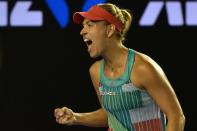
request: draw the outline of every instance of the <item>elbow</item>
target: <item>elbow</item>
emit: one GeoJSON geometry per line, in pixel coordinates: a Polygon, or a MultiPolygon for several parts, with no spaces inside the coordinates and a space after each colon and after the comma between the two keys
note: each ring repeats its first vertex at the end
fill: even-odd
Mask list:
{"type": "Polygon", "coordinates": [[[184,127],[186,119],[184,113],[179,113],[177,116],[177,120],[180,121],[180,122],[184,127]]]}
{"type": "Polygon", "coordinates": [[[184,131],[185,123],[186,119],[184,114],[182,114],[184,113],[180,114],[179,118],[180,122],[180,130],[183,131],[184,131]]]}
{"type": "Polygon", "coordinates": [[[184,113],[181,111],[182,112],[178,113],[179,120],[183,123],[185,123],[185,118],[186,120],[184,113]]]}
{"type": "Polygon", "coordinates": [[[183,128],[185,125],[186,118],[185,117],[184,113],[183,112],[177,113],[179,112],[175,113],[174,113],[170,115],[169,114],[168,120],[171,121],[175,122],[179,125],[182,125],[183,128]]]}
{"type": "Polygon", "coordinates": [[[166,131],[184,131],[185,125],[185,117],[183,113],[177,113],[175,114],[170,116],[168,120],[167,129],[166,131]]]}
{"type": "Polygon", "coordinates": [[[185,124],[186,119],[184,114],[182,113],[180,117],[182,118],[180,118],[184,126],[185,124]]]}
{"type": "Polygon", "coordinates": [[[178,123],[176,124],[180,125],[181,130],[184,130],[185,124],[186,119],[184,113],[179,113],[181,114],[177,115],[177,121],[178,123]]]}

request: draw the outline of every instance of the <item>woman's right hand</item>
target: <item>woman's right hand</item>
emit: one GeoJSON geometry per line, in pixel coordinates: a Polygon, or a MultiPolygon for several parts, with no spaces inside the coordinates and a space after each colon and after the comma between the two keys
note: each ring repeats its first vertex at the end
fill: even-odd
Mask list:
{"type": "Polygon", "coordinates": [[[64,108],[59,108],[55,109],[54,114],[55,118],[56,116],[56,121],[60,124],[73,125],[76,120],[76,116],[74,115],[75,113],[70,109],[66,107],[62,107],[64,108]]]}

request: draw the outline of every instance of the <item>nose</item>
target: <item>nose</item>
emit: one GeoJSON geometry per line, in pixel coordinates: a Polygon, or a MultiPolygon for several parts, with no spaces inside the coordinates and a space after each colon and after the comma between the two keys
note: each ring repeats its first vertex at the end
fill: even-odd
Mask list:
{"type": "Polygon", "coordinates": [[[80,30],[80,35],[85,36],[83,35],[87,34],[87,28],[83,27],[81,31],[80,30]]]}

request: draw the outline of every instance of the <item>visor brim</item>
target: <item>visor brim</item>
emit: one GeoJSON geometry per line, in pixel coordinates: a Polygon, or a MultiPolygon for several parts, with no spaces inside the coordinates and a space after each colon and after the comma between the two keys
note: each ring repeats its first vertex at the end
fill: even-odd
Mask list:
{"type": "Polygon", "coordinates": [[[87,19],[95,21],[104,20],[104,19],[100,17],[95,15],[96,14],[92,14],[89,12],[76,12],[73,16],[73,21],[77,24],[81,24],[86,17],[87,19]]]}

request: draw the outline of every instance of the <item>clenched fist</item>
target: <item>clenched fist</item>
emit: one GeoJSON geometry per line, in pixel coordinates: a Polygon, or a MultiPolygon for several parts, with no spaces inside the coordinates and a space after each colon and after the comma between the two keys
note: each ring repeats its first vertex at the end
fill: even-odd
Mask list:
{"type": "Polygon", "coordinates": [[[70,109],[66,107],[62,107],[64,108],[59,108],[55,109],[54,114],[55,118],[56,116],[56,121],[60,124],[73,125],[76,120],[76,118],[73,111],[70,109]]]}

